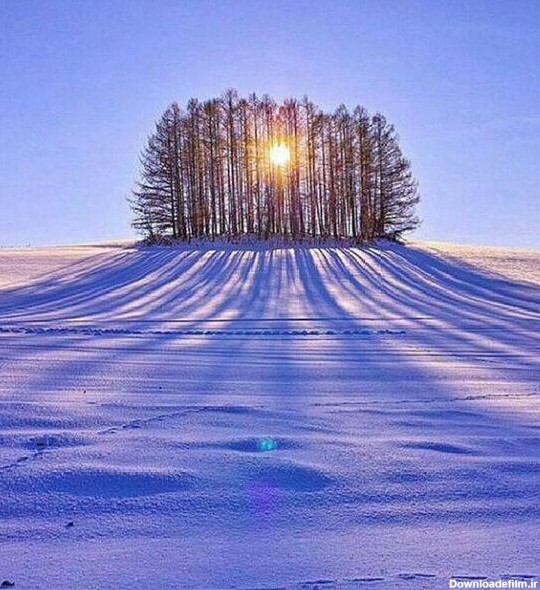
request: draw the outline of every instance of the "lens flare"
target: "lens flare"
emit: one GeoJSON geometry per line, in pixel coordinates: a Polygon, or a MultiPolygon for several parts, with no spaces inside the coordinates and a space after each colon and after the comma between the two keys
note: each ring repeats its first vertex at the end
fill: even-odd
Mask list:
{"type": "Polygon", "coordinates": [[[276,440],[271,438],[265,438],[260,440],[259,440],[257,444],[258,450],[261,452],[267,452],[271,451],[276,450],[278,445],[276,440]]]}

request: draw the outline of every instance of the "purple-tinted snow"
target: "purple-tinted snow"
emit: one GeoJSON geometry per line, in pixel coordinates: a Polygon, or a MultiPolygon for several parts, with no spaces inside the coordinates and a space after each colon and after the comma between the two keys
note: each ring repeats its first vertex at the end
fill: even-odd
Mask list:
{"type": "Polygon", "coordinates": [[[538,528],[540,521],[540,253],[422,243],[404,246],[381,244],[370,248],[210,246],[203,248],[138,248],[127,245],[0,251],[0,580],[14,580],[17,589],[105,589],[146,588],[331,590],[446,588],[450,577],[532,580],[540,574],[538,528]]]}

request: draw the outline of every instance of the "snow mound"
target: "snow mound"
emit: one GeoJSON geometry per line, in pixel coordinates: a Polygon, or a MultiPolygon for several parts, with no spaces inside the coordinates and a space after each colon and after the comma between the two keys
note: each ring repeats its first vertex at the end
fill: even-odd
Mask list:
{"type": "Polygon", "coordinates": [[[378,244],[372,246],[215,244],[165,248],[109,245],[0,252],[0,577],[23,589],[189,588],[195,590],[286,590],[435,589],[448,587],[448,580],[539,580],[540,461],[540,253],[432,244],[378,244]]]}

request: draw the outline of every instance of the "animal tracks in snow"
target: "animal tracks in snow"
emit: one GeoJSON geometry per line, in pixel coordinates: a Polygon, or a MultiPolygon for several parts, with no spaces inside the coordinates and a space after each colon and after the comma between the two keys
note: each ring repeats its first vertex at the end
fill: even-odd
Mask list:
{"type": "Polygon", "coordinates": [[[260,336],[331,336],[335,335],[344,336],[401,335],[406,334],[405,330],[380,329],[376,330],[355,328],[349,329],[240,329],[215,329],[155,330],[149,330],[122,328],[103,328],[79,326],[22,326],[0,326],[0,333],[11,334],[38,334],[59,335],[63,334],[89,336],[143,336],[147,335],[152,336],[160,335],[181,337],[190,336],[222,336],[226,337],[235,336],[249,337],[260,336]]]}
{"type": "Polygon", "coordinates": [[[540,306],[538,254],[470,249],[470,255],[485,262],[486,272],[459,256],[450,259],[447,247],[374,245],[363,248],[319,248],[212,251],[118,248],[91,258],[65,249],[0,252],[0,450],[0,559],[5,577],[23,590],[58,585],[59,590],[77,587],[86,579],[96,588],[216,588],[246,590],[435,590],[448,587],[451,574],[462,579],[536,579],[538,560],[540,306]],[[511,279],[496,272],[501,266],[513,268],[511,279]],[[24,277],[28,263],[43,274],[24,277]],[[66,535],[65,522],[77,523],[66,535]]]}

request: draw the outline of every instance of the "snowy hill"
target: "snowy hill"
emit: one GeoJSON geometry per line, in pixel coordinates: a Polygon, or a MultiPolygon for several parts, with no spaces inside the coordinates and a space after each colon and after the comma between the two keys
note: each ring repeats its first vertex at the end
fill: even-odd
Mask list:
{"type": "Polygon", "coordinates": [[[368,248],[307,247],[287,248],[250,247],[146,248],[121,244],[0,251],[0,577],[23,589],[121,588],[270,589],[446,588],[450,577],[534,580],[540,573],[538,537],[540,480],[540,256],[539,252],[422,243],[405,246],[382,243],[368,248]]]}

